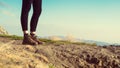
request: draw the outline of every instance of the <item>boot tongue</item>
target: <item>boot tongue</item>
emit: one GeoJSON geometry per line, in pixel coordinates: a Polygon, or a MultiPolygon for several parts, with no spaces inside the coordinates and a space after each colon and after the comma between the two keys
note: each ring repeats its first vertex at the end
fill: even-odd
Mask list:
{"type": "Polygon", "coordinates": [[[33,37],[36,37],[36,35],[31,33],[29,34],[33,37]]]}

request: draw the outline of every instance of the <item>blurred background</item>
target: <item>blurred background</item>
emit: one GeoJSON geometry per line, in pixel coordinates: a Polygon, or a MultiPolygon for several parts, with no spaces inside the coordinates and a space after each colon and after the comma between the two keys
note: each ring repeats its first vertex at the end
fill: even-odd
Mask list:
{"type": "MultiPolygon", "coordinates": [[[[38,36],[43,37],[55,36],[64,37],[66,36],[70,38],[82,39],[91,40],[102,41],[110,43],[120,43],[120,25],[120,0],[43,0],[42,11],[42,13],[40,17],[39,22],[37,29],[37,32],[38,36]]],[[[21,8],[22,4],[22,0],[12,0],[14,1],[8,0],[0,0],[0,26],[2,26],[11,34],[18,35],[22,36],[22,31],[20,22],[21,8]]],[[[32,13],[32,8],[29,16],[29,20],[31,19],[32,13]]]]}

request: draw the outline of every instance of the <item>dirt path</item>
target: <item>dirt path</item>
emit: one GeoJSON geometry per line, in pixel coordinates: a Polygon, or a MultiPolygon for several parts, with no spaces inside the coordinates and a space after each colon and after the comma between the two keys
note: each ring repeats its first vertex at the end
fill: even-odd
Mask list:
{"type": "Polygon", "coordinates": [[[59,45],[48,44],[35,46],[26,45],[26,46],[21,44],[22,41],[20,40],[12,40],[5,38],[0,38],[0,67],[5,68],[38,68],[48,68],[54,66],[56,66],[53,68],[120,68],[120,46],[106,46],[102,47],[98,46],[78,45],[59,45]],[[41,67],[42,66],[44,67],[41,67]]]}

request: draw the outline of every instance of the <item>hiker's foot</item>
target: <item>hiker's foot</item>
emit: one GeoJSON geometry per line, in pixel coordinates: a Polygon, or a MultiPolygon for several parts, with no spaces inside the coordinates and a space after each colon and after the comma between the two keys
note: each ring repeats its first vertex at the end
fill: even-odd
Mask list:
{"type": "Polygon", "coordinates": [[[36,35],[31,35],[31,38],[39,44],[44,44],[44,42],[40,41],[37,37],[36,35]]]}
{"type": "Polygon", "coordinates": [[[26,44],[31,45],[38,45],[38,42],[37,42],[31,38],[32,37],[28,34],[24,34],[24,38],[22,44],[24,45],[28,45],[26,44]]]}

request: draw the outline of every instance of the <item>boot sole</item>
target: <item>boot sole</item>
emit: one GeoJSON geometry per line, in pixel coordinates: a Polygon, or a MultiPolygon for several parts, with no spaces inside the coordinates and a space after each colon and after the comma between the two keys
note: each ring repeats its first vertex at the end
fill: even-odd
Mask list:
{"type": "Polygon", "coordinates": [[[24,45],[37,45],[39,44],[35,44],[25,43],[21,43],[24,45]]]}

